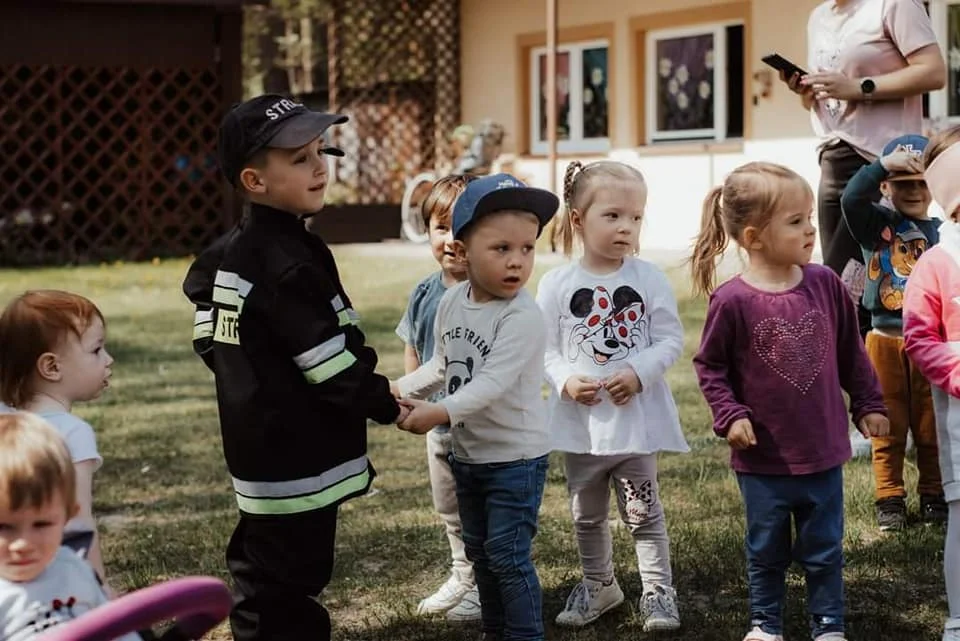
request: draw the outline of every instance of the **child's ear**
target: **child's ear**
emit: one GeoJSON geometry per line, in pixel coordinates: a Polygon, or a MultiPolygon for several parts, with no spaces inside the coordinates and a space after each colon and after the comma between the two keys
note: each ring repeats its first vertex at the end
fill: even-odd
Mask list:
{"type": "Polygon", "coordinates": [[[453,240],[453,249],[455,256],[457,262],[461,264],[467,264],[466,250],[466,246],[464,242],[460,240],[453,240]]]}
{"type": "Polygon", "coordinates": [[[743,247],[749,250],[758,250],[762,249],[762,244],[760,241],[760,233],[759,229],[753,226],[747,226],[743,231],[743,247]]]}
{"type": "Polygon", "coordinates": [[[571,209],[569,213],[571,226],[578,231],[582,231],[583,221],[583,217],[581,212],[577,209],[571,209]]]}
{"type": "Polygon", "coordinates": [[[62,377],[62,370],[60,365],[58,356],[51,352],[45,352],[38,357],[36,365],[37,372],[43,380],[54,382],[60,381],[62,377]]]}
{"type": "Polygon", "coordinates": [[[80,511],[80,507],[79,503],[75,502],[68,503],[67,510],[67,516],[68,520],[74,518],[80,511]]]}
{"type": "Polygon", "coordinates": [[[883,181],[880,186],[880,190],[882,195],[886,198],[891,198],[892,189],[890,183],[887,181],[883,181]]]}
{"type": "Polygon", "coordinates": [[[257,169],[250,167],[246,167],[241,172],[239,176],[239,184],[247,191],[253,193],[266,193],[266,186],[260,173],[257,169]]]}

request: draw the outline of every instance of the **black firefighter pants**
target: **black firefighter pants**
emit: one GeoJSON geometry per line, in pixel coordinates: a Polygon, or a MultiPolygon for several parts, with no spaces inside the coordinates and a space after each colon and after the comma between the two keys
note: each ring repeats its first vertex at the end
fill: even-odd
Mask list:
{"type": "MultiPolygon", "coordinates": [[[[818,222],[820,241],[824,264],[840,276],[850,259],[862,264],[864,260],[861,247],[851,234],[843,218],[841,204],[841,197],[848,182],[860,168],[868,164],[867,160],[861,156],[846,142],[836,142],[822,149],[819,160],[821,175],[818,193],[818,222]]],[[[857,307],[861,337],[865,337],[871,328],[871,315],[859,300],[857,307]]],[[[875,202],[880,200],[881,195],[878,190],[872,197],[875,202]]]]}
{"type": "Polygon", "coordinates": [[[234,581],[238,596],[230,616],[231,627],[235,641],[329,641],[331,634],[330,616],[318,599],[332,576],[338,510],[337,506],[300,514],[253,518],[241,516],[227,548],[227,565],[234,581]]]}

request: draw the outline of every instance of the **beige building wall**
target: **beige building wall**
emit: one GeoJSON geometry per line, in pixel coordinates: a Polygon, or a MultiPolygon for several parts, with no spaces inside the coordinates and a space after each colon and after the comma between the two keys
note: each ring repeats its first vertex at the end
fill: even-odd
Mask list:
{"type": "MultiPolygon", "coordinates": [[[[462,0],[462,117],[464,122],[475,123],[484,118],[493,118],[505,124],[509,134],[504,151],[515,152],[520,144],[518,133],[524,131],[526,123],[520,123],[519,69],[527,61],[519,61],[518,36],[545,31],[545,2],[541,0],[462,0]]],[[[648,0],[628,2],[621,0],[559,0],[558,21],[560,29],[602,23],[613,23],[611,105],[613,120],[611,126],[613,148],[634,147],[639,144],[635,52],[635,37],[629,19],[649,14],[678,11],[728,4],[731,0],[648,0]]],[[[819,0],[751,0],[750,54],[753,71],[768,69],[759,59],[766,53],[776,51],[802,65],[806,64],[806,19],[819,0]]],[[[748,103],[746,118],[752,120],[752,140],[810,136],[809,120],[798,107],[796,97],[781,84],[775,83],[770,97],[753,106],[748,103]]],[[[760,83],[754,83],[754,90],[760,91],[760,83]]]]}

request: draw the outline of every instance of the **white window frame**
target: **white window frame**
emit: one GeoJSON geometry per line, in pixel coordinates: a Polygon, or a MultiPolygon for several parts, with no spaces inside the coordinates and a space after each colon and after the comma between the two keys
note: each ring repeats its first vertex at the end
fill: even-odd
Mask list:
{"type": "Polygon", "coordinates": [[[646,128],[646,143],[650,144],[709,139],[713,141],[723,141],[727,139],[727,111],[728,107],[726,62],[727,56],[726,28],[730,26],[741,26],[745,23],[741,20],[732,20],[722,22],[704,23],[686,27],[661,29],[648,32],[645,37],[645,91],[644,100],[646,128]],[[656,44],[660,40],[711,34],[714,38],[713,92],[714,104],[714,128],[678,131],[658,131],[657,126],[657,107],[659,71],[658,61],[656,57],[656,44]]]}
{"type": "Polygon", "coordinates": [[[948,83],[944,88],[929,93],[929,116],[931,120],[954,124],[960,123],[960,114],[948,117],[949,101],[947,93],[949,89],[949,67],[950,57],[948,37],[948,26],[947,22],[948,10],[950,6],[960,6],[960,0],[929,0],[929,12],[932,24],[942,53],[948,68],[948,83]]]}
{"type": "MultiPolygon", "coordinates": [[[[557,140],[557,153],[602,153],[610,150],[610,134],[613,124],[610,120],[610,110],[609,91],[613,81],[609,74],[612,52],[608,39],[596,39],[557,46],[557,54],[567,53],[570,57],[570,111],[569,115],[570,135],[569,140],[557,140]],[[583,138],[583,71],[582,54],[583,50],[605,48],[607,52],[607,69],[608,107],[607,137],[591,138],[583,138]]],[[[540,80],[539,57],[547,54],[547,47],[539,47],[531,50],[529,63],[530,67],[530,146],[532,154],[543,155],[548,154],[548,141],[540,139],[540,80]]]]}

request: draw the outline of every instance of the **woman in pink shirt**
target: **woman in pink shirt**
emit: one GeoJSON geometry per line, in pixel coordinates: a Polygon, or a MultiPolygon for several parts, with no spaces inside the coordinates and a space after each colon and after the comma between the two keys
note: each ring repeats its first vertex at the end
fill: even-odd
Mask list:
{"type": "MultiPolygon", "coordinates": [[[[860,168],[876,159],[887,141],[904,134],[922,133],[922,93],[943,88],[946,76],[945,65],[929,18],[920,0],[825,0],[812,11],[808,24],[808,76],[782,79],[801,97],[803,106],[810,111],[814,131],[820,137],[819,158],[821,177],[818,193],[818,224],[824,263],[841,277],[846,269],[849,276],[843,280],[858,293],[862,288],[862,252],[842,221],[840,197],[848,181],[860,168]]],[[[870,316],[861,305],[859,311],[861,335],[870,330],[870,316]]]]}
{"type": "Polygon", "coordinates": [[[954,127],[933,138],[925,151],[925,178],[935,201],[943,208],[946,218],[940,228],[940,243],[922,255],[914,267],[906,286],[903,310],[905,348],[911,360],[931,384],[938,433],[940,465],[945,499],[950,507],[944,554],[944,571],[949,612],[942,639],[946,641],[960,641],[960,221],[960,182],[956,179],[960,170],[960,127],[954,127]]]}

